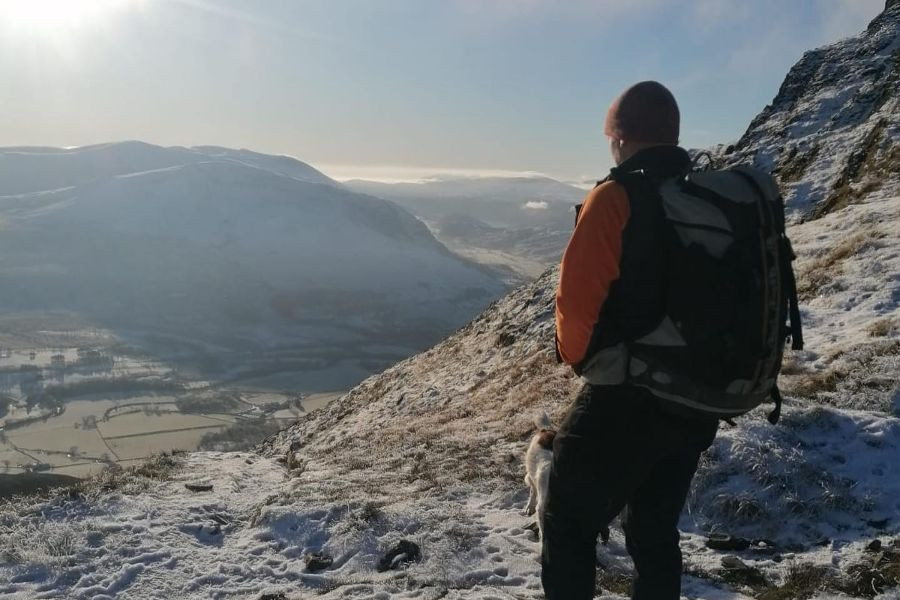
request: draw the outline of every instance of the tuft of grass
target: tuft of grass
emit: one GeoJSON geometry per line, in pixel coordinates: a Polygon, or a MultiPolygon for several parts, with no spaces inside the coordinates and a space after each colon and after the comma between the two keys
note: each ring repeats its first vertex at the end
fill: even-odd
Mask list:
{"type": "Polygon", "coordinates": [[[721,494],[712,501],[712,509],[724,516],[730,519],[731,522],[736,523],[748,524],[757,522],[765,517],[767,513],[765,508],[758,499],[752,496],[742,495],[721,494]]]}
{"type": "Polygon", "coordinates": [[[123,469],[117,465],[112,464],[98,474],[83,480],[69,490],[69,494],[82,494],[91,498],[107,492],[116,491],[131,495],[141,493],[150,487],[151,483],[168,480],[181,464],[181,456],[185,452],[178,450],[154,455],[142,464],[127,469],[123,469]]]}
{"type": "Polygon", "coordinates": [[[741,588],[749,588],[757,592],[769,589],[771,585],[761,571],[756,567],[747,565],[740,568],[725,568],[719,569],[714,572],[715,576],[720,580],[733,586],[741,588]]]}
{"type": "Polygon", "coordinates": [[[846,575],[836,582],[834,586],[837,590],[856,597],[872,598],[890,589],[900,586],[900,551],[893,548],[877,553],[873,556],[848,567],[846,575]]]}
{"type": "Polygon", "coordinates": [[[77,552],[85,546],[86,529],[78,523],[58,523],[49,521],[23,524],[16,523],[0,525],[0,559],[15,564],[38,564],[53,568],[72,563],[77,552]]]}
{"type": "Polygon", "coordinates": [[[474,530],[468,529],[457,523],[455,523],[441,533],[456,553],[462,553],[469,552],[478,545],[480,539],[474,530]]]}
{"type": "Polygon", "coordinates": [[[820,371],[807,371],[803,374],[799,375],[785,387],[785,390],[792,395],[809,398],[813,398],[822,393],[835,391],[839,383],[845,376],[844,372],[831,368],[820,371]]]}
{"type": "Polygon", "coordinates": [[[634,579],[633,575],[627,574],[617,570],[598,569],[595,592],[605,592],[627,596],[631,594],[634,579]]]}
{"type": "Polygon", "coordinates": [[[795,356],[786,354],[783,358],[780,374],[787,375],[797,375],[807,372],[807,367],[795,356]]]}
{"type": "Polygon", "coordinates": [[[370,524],[383,518],[384,514],[378,504],[374,502],[365,502],[358,513],[358,517],[365,522],[370,524]]]}
{"type": "Polygon", "coordinates": [[[791,566],[783,584],[766,590],[758,596],[758,600],[806,600],[813,597],[816,593],[825,590],[832,575],[828,567],[813,565],[795,565],[791,566]]]}
{"type": "MultiPolygon", "coordinates": [[[[738,587],[753,589],[757,600],[808,600],[824,594],[843,593],[855,598],[873,598],[900,585],[900,552],[893,547],[873,554],[839,572],[827,566],[804,563],[791,565],[782,584],[776,585],[769,583],[758,569],[751,567],[736,569],[719,569],[712,574],[712,578],[738,587]]],[[[693,573],[700,577],[710,577],[708,573],[693,573]]]]}
{"type": "Polygon", "coordinates": [[[181,463],[179,456],[184,452],[179,450],[168,453],[161,453],[153,456],[146,462],[134,468],[132,475],[139,476],[158,481],[168,480],[174,471],[181,463]]]}
{"type": "Polygon", "coordinates": [[[893,317],[886,317],[873,322],[866,327],[866,331],[870,337],[888,337],[900,332],[900,319],[893,317]]]}
{"type": "Polygon", "coordinates": [[[874,240],[883,238],[886,234],[873,225],[865,230],[849,237],[830,249],[823,255],[801,264],[797,270],[797,293],[801,300],[809,300],[817,295],[820,290],[833,281],[835,277],[841,274],[843,270],[843,263],[846,259],[859,253],[874,240]]]}

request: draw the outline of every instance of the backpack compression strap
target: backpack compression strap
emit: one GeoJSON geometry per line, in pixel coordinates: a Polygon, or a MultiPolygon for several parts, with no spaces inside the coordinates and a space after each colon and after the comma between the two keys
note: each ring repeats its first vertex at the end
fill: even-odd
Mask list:
{"type": "MultiPolygon", "coordinates": [[[[774,211],[778,228],[779,240],[779,265],[783,279],[783,284],[788,301],[790,325],[788,331],[792,342],[791,346],[792,350],[803,350],[804,344],[796,285],[796,281],[792,266],[792,262],[796,257],[786,233],[786,227],[783,209],[774,211]]],[[[743,177],[765,201],[768,201],[768,196],[756,178],[739,167],[732,170],[743,177]]]]}
{"type": "Polygon", "coordinates": [[[772,425],[776,425],[780,418],[782,408],[783,398],[777,384],[772,387],[771,395],[775,405],[774,409],[769,414],[767,418],[772,425]]]}
{"type": "MultiPolygon", "coordinates": [[[[796,286],[796,281],[792,266],[792,262],[796,257],[786,233],[786,226],[783,209],[774,212],[779,230],[779,265],[782,275],[782,281],[788,301],[790,326],[787,331],[791,338],[793,350],[802,350],[804,345],[800,312],[796,286]]],[[[774,426],[780,419],[783,402],[783,398],[776,382],[771,391],[771,396],[775,406],[766,419],[774,426]]],[[[768,201],[767,196],[761,186],[752,175],[738,168],[733,171],[744,177],[764,200],[768,201]]]]}
{"type": "Polygon", "coordinates": [[[790,326],[788,330],[791,337],[792,343],[791,348],[794,350],[803,350],[804,344],[796,285],[796,281],[791,262],[796,257],[791,246],[789,239],[783,234],[781,240],[782,250],[780,254],[782,265],[782,271],[784,275],[789,304],[789,308],[790,326]]]}

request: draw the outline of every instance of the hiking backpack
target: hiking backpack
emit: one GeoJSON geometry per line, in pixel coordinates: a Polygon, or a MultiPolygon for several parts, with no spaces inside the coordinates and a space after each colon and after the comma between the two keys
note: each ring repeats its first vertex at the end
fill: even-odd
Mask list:
{"type": "MultiPolygon", "coordinates": [[[[777,384],[785,342],[791,337],[793,349],[803,349],[803,340],[792,262],[795,257],[786,234],[784,205],[775,180],[767,174],[749,167],[737,167],[725,170],[692,171],[682,176],[660,180],[658,189],[663,209],[666,260],[664,313],[655,328],[644,336],[625,342],[628,353],[627,381],[660,397],[701,412],[729,420],[771,399],[776,404],[768,419],[774,424],[781,414],[781,397],[777,384]]],[[[629,188],[629,179],[641,174],[619,173],[614,168],[610,178],[629,188]]]]}

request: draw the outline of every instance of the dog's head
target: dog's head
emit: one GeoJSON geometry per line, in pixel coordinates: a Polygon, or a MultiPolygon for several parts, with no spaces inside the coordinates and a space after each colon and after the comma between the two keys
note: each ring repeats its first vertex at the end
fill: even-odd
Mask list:
{"type": "Polygon", "coordinates": [[[539,446],[545,449],[552,450],[554,438],[557,432],[552,429],[541,428],[535,435],[535,437],[539,446]]]}

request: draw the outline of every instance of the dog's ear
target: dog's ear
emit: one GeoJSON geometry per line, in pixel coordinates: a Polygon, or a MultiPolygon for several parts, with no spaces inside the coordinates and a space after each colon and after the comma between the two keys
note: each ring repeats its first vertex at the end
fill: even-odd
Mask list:
{"type": "Polygon", "coordinates": [[[545,449],[552,450],[553,442],[557,431],[550,429],[541,429],[537,435],[537,440],[539,446],[545,449]]]}
{"type": "Polygon", "coordinates": [[[546,412],[535,413],[533,420],[535,427],[539,430],[551,429],[551,422],[546,412]]]}

